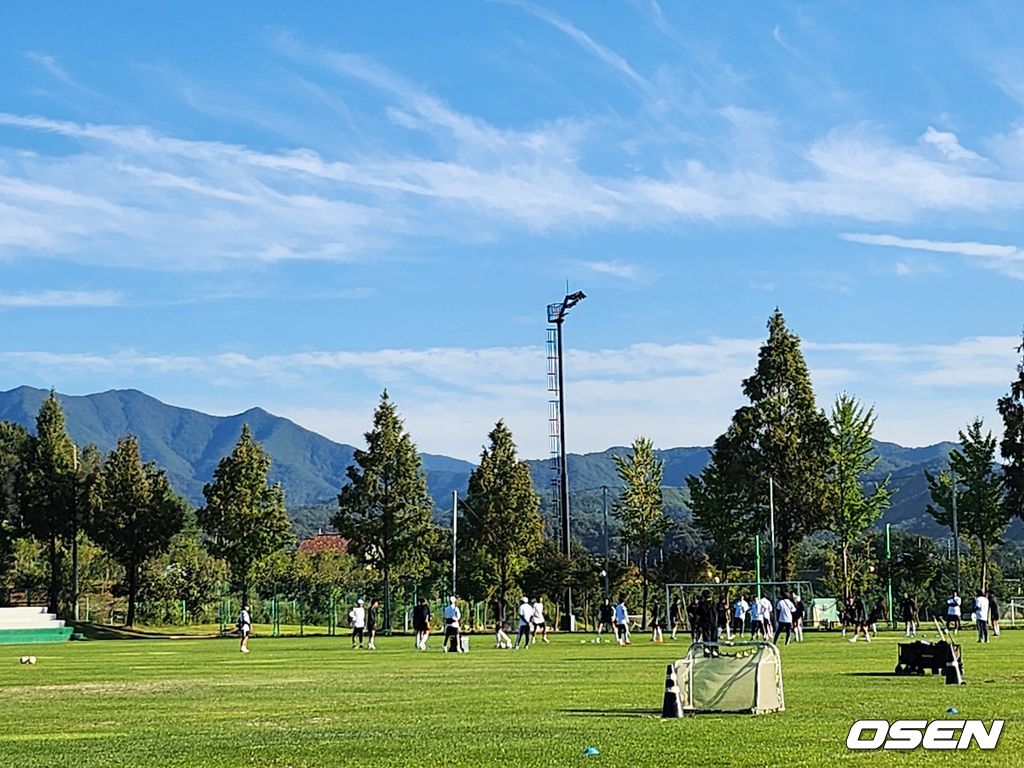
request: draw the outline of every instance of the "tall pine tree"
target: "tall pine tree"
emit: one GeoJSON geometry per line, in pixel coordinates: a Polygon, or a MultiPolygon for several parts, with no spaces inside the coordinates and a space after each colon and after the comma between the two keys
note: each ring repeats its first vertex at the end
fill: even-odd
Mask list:
{"type": "Polygon", "coordinates": [[[62,587],[62,544],[73,528],[77,499],[77,486],[75,468],[75,447],[67,433],[64,414],[55,392],[52,388],[41,406],[36,419],[36,433],[29,442],[25,490],[22,509],[25,522],[31,534],[46,546],[50,572],[48,605],[50,613],[58,613],[62,587]]]}
{"type": "Polygon", "coordinates": [[[1024,519],[1024,338],[1017,350],[1023,357],[1017,366],[1017,378],[1011,384],[1009,393],[998,400],[997,407],[1004,424],[1004,433],[999,447],[1003,460],[1003,471],[1006,488],[1005,503],[1008,514],[1024,519]]]}
{"type": "Polygon", "coordinates": [[[210,554],[227,561],[236,585],[241,590],[243,602],[248,602],[256,566],[268,556],[282,549],[295,539],[286,511],[284,490],[279,483],[268,485],[271,458],[253,437],[248,424],[243,424],[241,435],[231,454],[220,461],[214,472],[214,480],[202,489],[207,504],[197,511],[197,519],[209,541],[210,554]]]}
{"type": "Polygon", "coordinates": [[[835,535],[840,546],[843,594],[844,599],[851,594],[850,569],[850,548],[889,506],[889,476],[865,495],[864,476],[876,466],[879,460],[873,449],[872,435],[875,419],[873,408],[866,410],[852,397],[844,393],[836,398],[831,417],[831,432],[829,444],[829,469],[827,491],[828,530],[835,535]]]}
{"type": "Polygon", "coordinates": [[[384,588],[383,630],[389,631],[391,626],[391,584],[394,577],[417,575],[425,570],[431,533],[430,516],[434,503],[428,492],[418,452],[386,390],[374,414],[372,430],[365,434],[367,449],[354,451],[355,464],[347,468],[348,483],[342,487],[338,497],[339,510],[332,519],[333,525],[349,542],[350,551],[381,574],[384,588]]]}
{"type": "Polygon", "coordinates": [[[737,409],[725,434],[716,443],[711,462],[721,477],[702,476],[705,488],[709,479],[717,482],[717,495],[703,513],[708,534],[721,536],[729,527],[736,531],[737,521],[726,518],[734,513],[749,537],[769,530],[769,486],[774,485],[774,522],[779,580],[789,580],[794,573],[796,551],[805,536],[826,527],[825,503],[828,456],[829,421],[816,406],[810,378],[797,336],[788,330],[778,308],[768,320],[769,337],[760,350],[755,374],[743,381],[743,391],[750,403],[737,409]],[[723,488],[732,488],[726,497],[723,488]]]}
{"type": "Polygon", "coordinates": [[[982,435],[983,421],[978,417],[968,427],[967,432],[959,431],[960,448],[950,451],[950,471],[943,471],[937,477],[925,471],[933,504],[927,505],[927,510],[937,522],[952,529],[953,492],[956,492],[957,523],[960,535],[973,536],[977,541],[981,570],[981,590],[988,590],[988,561],[992,547],[1000,544],[1011,516],[1009,508],[1004,504],[1004,479],[994,468],[996,440],[991,431],[986,435],[982,435]]]}
{"type": "Polygon", "coordinates": [[[664,462],[657,459],[652,442],[643,436],[635,438],[630,456],[613,455],[617,473],[623,485],[621,493],[613,508],[614,515],[620,522],[620,539],[640,556],[643,600],[642,609],[642,624],[646,626],[650,579],[650,569],[649,556],[652,549],[661,545],[667,532],[671,526],[671,521],[664,514],[662,491],[664,462]]]}
{"type": "Polygon", "coordinates": [[[90,526],[91,537],[125,569],[128,603],[126,625],[134,625],[141,567],[146,560],[167,550],[174,535],[181,530],[187,505],[172,489],[164,473],[152,463],[143,464],[137,439],[130,435],[120,440],[115,450],[107,457],[90,488],[91,513],[90,526]]]}
{"type": "Polygon", "coordinates": [[[505,616],[507,594],[528,564],[531,556],[542,542],[543,522],[540,513],[540,498],[534,489],[528,465],[518,459],[512,434],[503,421],[499,421],[489,435],[490,445],[482,451],[480,463],[469,478],[463,539],[478,557],[470,559],[495,589],[498,616],[505,616]]]}

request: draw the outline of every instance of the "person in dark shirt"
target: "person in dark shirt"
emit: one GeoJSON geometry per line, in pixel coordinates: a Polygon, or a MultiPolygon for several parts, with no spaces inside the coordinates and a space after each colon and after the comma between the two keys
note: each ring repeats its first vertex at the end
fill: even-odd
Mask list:
{"type": "Polygon", "coordinates": [[[699,625],[699,618],[698,613],[701,601],[700,596],[695,594],[691,600],[687,607],[687,616],[689,623],[692,643],[700,640],[701,635],[699,625]]]}
{"type": "Polygon", "coordinates": [[[715,636],[716,641],[720,642],[724,639],[731,640],[729,632],[729,608],[726,596],[723,594],[719,599],[716,607],[717,615],[716,635],[715,636]]]}
{"type": "Polygon", "coordinates": [[[599,610],[596,642],[601,642],[602,638],[602,633],[606,631],[615,635],[614,620],[614,608],[611,603],[610,598],[606,597],[599,610]]]}
{"type": "MultiPolygon", "coordinates": [[[[714,643],[718,622],[718,614],[717,607],[711,596],[710,590],[704,589],[695,611],[697,618],[697,624],[701,641],[705,643],[714,643]]],[[[718,655],[717,647],[713,648],[705,648],[705,655],[718,655]]]]}
{"type": "Polygon", "coordinates": [[[416,650],[426,650],[427,642],[430,633],[429,624],[431,617],[431,613],[425,597],[419,597],[416,605],[413,610],[413,617],[412,621],[415,634],[416,650]]]}
{"type": "Polygon", "coordinates": [[[915,600],[904,592],[900,605],[901,620],[905,623],[905,637],[916,637],[917,617],[918,610],[915,600]]]}
{"type": "Polygon", "coordinates": [[[671,639],[676,640],[677,631],[682,627],[682,610],[679,597],[677,595],[673,600],[669,609],[669,623],[671,627],[671,639]]]}
{"type": "Polygon", "coordinates": [[[999,607],[994,594],[991,590],[988,594],[990,619],[990,625],[993,631],[993,635],[996,637],[1000,637],[999,616],[999,607]]]}

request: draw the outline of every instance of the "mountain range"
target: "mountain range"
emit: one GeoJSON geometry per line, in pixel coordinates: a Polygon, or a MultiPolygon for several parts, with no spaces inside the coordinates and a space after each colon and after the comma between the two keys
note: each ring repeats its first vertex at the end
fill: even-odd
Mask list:
{"type": "MultiPolygon", "coordinates": [[[[164,469],[174,487],[194,505],[203,504],[202,486],[210,481],[215,465],[234,448],[244,422],[272,457],[270,480],[283,483],[291,515],[300,534],[327,525],[347,468],[353,462],[354,446],[336,442],[258,407],[223,418],[169,405],[137,390],[114,390],[85,396],[59,395],[66,417],[68,432],[78,446],[93,442],[106,452],[112,449],[120,438],[131,433],[138,438],[143,457],[164,469]]],[[[944,534],[925,510],[929,497],[923,470],[938,471],[946,466],[952,442],[916,448],[875,441],[879,461],[868,482],[892,475],[893,504],[879,523],[890,522],[913,532],[931,535],[944,534]]],[[[606,486],[611,498],[620,485],[612,456],[629,452],[627,447],[613,447],[601,452],[567,457],[573,498],[590,499],[584,506],[589,516],[600,515],[600,504],[594,500],[606,486]]],[[[421,454],[429,489],[438,507],[438,520],[443,520],[454,490],[464,494],[473,463],[440,455],[421,454]]],[[[686,476],[699,473],[709,459],[708,447],[677,447],[657,452],[665,464],[665,486],[679,490],[670,494],[673,516],[686,518],[686,476]]],[[[36,415],[47,391],[24,386],[0,393],[0,418],[34,429],[36,415]]],[[[552,475],[548,459],[529,461],[536,488],[547,496],[552,475]]],[[[595,520],[583,527],[594,530],[595,520]]]]}

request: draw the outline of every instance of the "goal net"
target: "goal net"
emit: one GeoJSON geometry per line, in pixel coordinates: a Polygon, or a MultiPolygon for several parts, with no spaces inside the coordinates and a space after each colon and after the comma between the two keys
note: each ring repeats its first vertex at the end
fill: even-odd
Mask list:
{"type": "Polygon", "coordinates": [[[686,657],[675,663],[681,707],[684,712],[699,713],[707,712],[759,714],[784,710],[784,697],[780,656],[777,647],[770,643],[755,641],[731,644],[697,642],[692,644],[686,657]]]}

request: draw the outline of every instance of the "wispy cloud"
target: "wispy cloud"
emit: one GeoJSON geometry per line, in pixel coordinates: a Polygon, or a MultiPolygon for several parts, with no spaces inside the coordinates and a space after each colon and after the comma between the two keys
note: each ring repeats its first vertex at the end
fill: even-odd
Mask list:
{"type": "Polygon", "coordinates": [[[24,55],[26,59],[37,64],[45,70],[51,75],[66,84],[78,87],[78,84],[58,62],[56,58],[50,55],[45,54],[33,51],[27,51],[24,55]]]}
{"type": "MultiPolygon", "coordinates": [[[[415,435],[427,436],[421,448],[472,459],[494,421],[505,417],[514,428],[525,456],[543,456],[547,449],[543,426],[547,405],[544,349],[539,346],[519,347],[331,350],[255,355],[231,350],[209,354],[166,355],[130,350],[111,353],[2,352],[0,358],[4,370],[42,385],[55,381],[94,381],[93,390],[119,386],[146,386],[155,396],[218,413],[238,412],[256,403],[343,442],[356,442],[372,412],[376,392],[388,387],[415,435]],[[334,404],[340,392],[349,392],[342,407],[334,404]]],[[[743,400],[740,382],[753,371],[761,339],[723,338],[687,343],[642,343],[613,348],[569,351],[565,369],[571,374],[573,434],[572,451],[595,450],[626,443],[637,433],[649,434],[659,445],[711,444],[743,400]]],[[[1014,374],[1019,339],[1011,337],[971,337],[944,344],[871,343],[804,340],[804,347],[821,407],[828,408],[837,392],[847,391],[878,407],[880,437],[914,445],[952,438],[976,414],[994,420],[994,403],[1014,374]]],[[[79,383],[76,391],[89,391],[87,384],[79,383]]]]}
{"type": "Polygon", "coordinates": [[[577,265],[594,273],[620,278],[631,281],[641,281],[649,279],[648,272],[638,264],[614,260],[596,260],[592,261],[580,261],[577,265]]]}
{"type": "Polygon", "coordinates": [[[114,291],[86,291],[46,290],[38,293],[12,293],[0,294],[0,308],[78,307],[113,307],[123,304],[123,297],[121,293],[114,291]]]}
{"type": "Polygon", "coordinates": [[[1016,246],[966,241],[941,241],[919,238],[906,238],[885,234],[873,234],[843,233],[839,238],[850,242],[878,246],[946,254],[961,255],[967,257],[971,262],[1014,278],[1024,280],[1024,251],[1016,246]]]}

